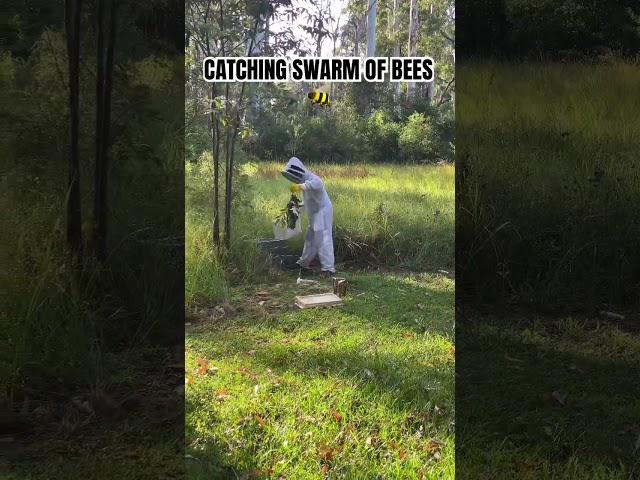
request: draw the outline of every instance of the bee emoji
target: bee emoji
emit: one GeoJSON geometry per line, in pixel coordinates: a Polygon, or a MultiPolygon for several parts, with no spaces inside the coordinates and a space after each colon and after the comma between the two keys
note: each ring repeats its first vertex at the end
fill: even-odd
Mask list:
{"type": "Polygon", "coordinates": [[[330,103],[328,94],[326,92],[314,91],[308,94],[308,98],[314,103],[319,105],[323,107],[330,107],[330,103]]]}

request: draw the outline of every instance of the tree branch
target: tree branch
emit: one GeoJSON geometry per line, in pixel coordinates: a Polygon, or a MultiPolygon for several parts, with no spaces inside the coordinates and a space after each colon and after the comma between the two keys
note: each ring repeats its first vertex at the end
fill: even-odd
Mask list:
{"type": "Polygon", "coordinates": [[[445,96],[446,94],[449,90],[455,80],[455,77],[452,77],[452,78],[448,83],[440,96],[439,100],[437,104],[437,107],[441,106],[444,102],[445,96]]]}
{"type": "Polygon", "coordinates": [[[441,29],[439,32],[442,36],[452,44],[455,45],[455,40],[450,36],[443,30],[441,29]]]}

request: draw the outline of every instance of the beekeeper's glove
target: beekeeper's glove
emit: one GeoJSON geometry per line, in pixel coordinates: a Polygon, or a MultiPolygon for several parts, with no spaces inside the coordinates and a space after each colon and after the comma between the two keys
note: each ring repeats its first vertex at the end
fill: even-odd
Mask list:
{"type": "Polygon", "coordinates": [[[302,185],[298,184],[293,184],[290,188],[291,192],[293,193],[297,193],[301,191],[302,191],[302,185]]]}

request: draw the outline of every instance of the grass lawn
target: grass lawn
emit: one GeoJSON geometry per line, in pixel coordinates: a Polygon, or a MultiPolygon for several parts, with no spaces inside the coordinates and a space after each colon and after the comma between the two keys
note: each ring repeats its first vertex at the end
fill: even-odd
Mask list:
{"type": "Polygon", "coordinates": [[[527,315],[485,316],[476,313],[458,317],[456,338],[459,351],[464,352],[456,361],[457,382],[456,403],[458,413],[457,466],[460,478],[532,479],[634,479],[640,474],[640,344],[637,328],[637,315],[623,328],[601,320],[568,318],[550,319],[527,315]]]}
{"type": "Polygon", "coordinates": [[[297,480],[326,478],[375,479],[454,478],[454,281],[438,274],[348,273],[349,291],[343,307],[319,310],[296,310],[292,305],[295,294],[329,289],[328,282],[318,287],[296,287],[293,274],[282,274],[267,284],[229,289],[229,299],[222,307],[197,307],[188,327],[186,345],[186,431],[188,479],[234,478],[284,478],[297,480]]]}

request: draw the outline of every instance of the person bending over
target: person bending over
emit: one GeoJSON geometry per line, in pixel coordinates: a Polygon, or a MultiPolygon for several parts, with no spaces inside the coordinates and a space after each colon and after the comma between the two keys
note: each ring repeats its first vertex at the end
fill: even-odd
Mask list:
{"type": "Polygon", "coordinates": [[[302,192],[304,204],[309,218],[309,226],[305,238],[302,255],[297,262],[301,268],[308,268],[313,260],[318,257],[323,275],[335,274],[333,238],[332,233],[333,211],[332,204],[320,177],[307,169],[297,157],[292,157],[282,172],[283,176],[295,184],[290,187],[293,193],[302,192]]]}

